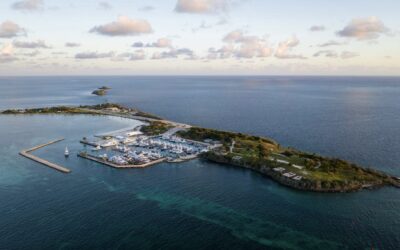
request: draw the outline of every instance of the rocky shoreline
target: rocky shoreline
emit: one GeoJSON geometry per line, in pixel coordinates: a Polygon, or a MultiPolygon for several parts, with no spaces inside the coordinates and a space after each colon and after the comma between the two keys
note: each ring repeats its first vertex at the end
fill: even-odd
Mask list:
{"type": "Polygon", "coordinates": [[[352,192],[364,189],[372,189],[384,186],[392,186],[400,188],[400,179],[396,177],[374,169],[362,167],[344,160],[325,157],[300,151],[289,147],[284,147],[270,138],[262,137],[227,131],[222,131],[192,126],[162,119],[156,116],[131,108],[127,108],[117,104],[106,103],[92,106],[65,106],[30,109],[11,109],[0,112],[0,114],[12,114],[16,115],[27,114],[82,114],[115,116],[146,121],[151,125],[143,132],[158,134],[165,130],[164,125],[171,126],[167,128],[180,127],[176,135],[184,139],[206,143],[214,146],[208,152],[201,154],[201,157],[210,161],[253,170],[272,179],[281,184],[299,190],[328,193],[339,192],[352,192]]]}
{"type": "Polygon", "coordinates": [[[200,156],[204,159],[211,162],[248,169],[270,178],[282,185],[299,190],[304,191],[327,193],[343,193],[354,192],[359,191],[365,189],[376,189],[387,185],[391,185],[395,187],[400,188],[400,183],[394,179],[397,177],[393,177],[379,171],[375,171],[377,175],[381,175],[384,178],[388,178],[388,182],[380,181],[373,183],[350,183],[346,186],[326,187],[322,187],[322,182],[314,182],[306,179],[301,181],[296,181],[290,178],[283,176],[277,172],[272,169],[277,166],[267,163],[259,168],[249,164],[244,164],[243,162],[237,161],[227,158],[223,155],[212,153],[207,153],[200,156]]]}

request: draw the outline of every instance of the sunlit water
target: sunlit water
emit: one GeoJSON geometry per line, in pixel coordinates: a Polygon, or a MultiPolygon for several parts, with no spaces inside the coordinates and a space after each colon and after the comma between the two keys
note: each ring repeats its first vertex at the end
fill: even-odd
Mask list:
{"type": "MultiPolygon", "coordinates": [[[[132,121],[118,118],[83,116],[34,115],[30,116],[0,116],[0,249],[250,249],[372,249],[397,249],[400,244],[400,190],[390,188],[347,194],[319,194],[295,191],[281,186],[268,179],[250,171],[219,165],[197,160],[181,164],[162,164],[146,169],[116,170],[76,157],[76,153],[83,147],[79,142],[80,137],[136,125],[132,121]],[[72,173],[65,175],[19,156],[17,151],[61,137],[66,140],[39,150],[35,154],[71,169],[72,173]],[[65,146],[69,147],[72,155],[66,160],[63,155],[65,146]]],[[[333,156],[337,156],[399,175],[400,147],[400,84],[397,78],[211,78],[200,77],[137,78],[82,78],[0,78],[0,108],[73,104],[89,104],[107,101],[121,102],[171,119],[204,126],[270,136],[284,144],[333,156]],[[91,90],[102,85],[114,87],[106,97],[90,97],[91,90]]]]}

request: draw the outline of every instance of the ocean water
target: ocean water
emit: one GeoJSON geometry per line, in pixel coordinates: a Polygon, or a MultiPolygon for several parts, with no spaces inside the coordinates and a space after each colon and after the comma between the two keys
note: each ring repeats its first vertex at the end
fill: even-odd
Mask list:
{"type": "MultiPolygon", "coordinates": [[[[132,121],[120,118],[81,116],[34,115],[30,116],[0,116],[0,249],[372,249],[400,249],[400,190],[391,187],[348,194],[318,194],[291,190],[251,171],[196,160],[180,164],[161,164],[147,169],[118,171],[74,156],[82,147],[78,142],[81,137],[134,125],[132,121]],[[66,141],[38,150],[35,154],[70,168],[73,173],[65,175],[18,156],[18,150],[65,136],[66,141]],[[68,144],[72,156],[66,160],[63,156],[63,149],[68,144]]],[[[109,101],[135,107],[174,120],[207,127],[236,131],[271,137],[284,145],[331,156],[339,157],[400,176],[400,78],[322,77],[2,77],[0,81],[0,109],[60,105],[94,104],[109,101]],[[103,97],[90,96],[90,91],[104,85],[112,87],[108,95],[103,97]]]]}

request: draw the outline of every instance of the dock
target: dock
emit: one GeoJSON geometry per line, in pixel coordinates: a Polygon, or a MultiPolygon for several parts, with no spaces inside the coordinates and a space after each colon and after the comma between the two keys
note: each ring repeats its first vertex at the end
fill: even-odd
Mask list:
{"type": "Polygon", "coordinates": [[[98,145],[98,144],[90,142],[86,140],[80,140],[80,144],[81,143],[85,145],[88,145],[93,147],[97,147],[98,145]]]}
{"type": "Polygon", "coordinates": [[[98,158],[99,157],[92,156],[88,154],[84,155],[82,154],[78,154],[78,156],[92,161],[97,162],[110,167],[119,169],[136,168],[145,168],[162,162],[165,161],[165,158],[157,159],[159,160],[152,161],[148,163],[137,165],[129,164],[131,165],[121,165],[115,164],[109,161],[98,158]]]}
{"type": "Polygon", "coordinates": [[[47,143],[36,146],[32,148],[20,151],[19,154],[29,159],[49,167],[61,172],[65,173],[69,173],[72,172],[68,169],[59,165],[48,161],[39,157],[35,156],[29,153],[34,151],[47,146],[64,140],[64,138],[56,140],[52,141],[51,141],[47,143]]]}

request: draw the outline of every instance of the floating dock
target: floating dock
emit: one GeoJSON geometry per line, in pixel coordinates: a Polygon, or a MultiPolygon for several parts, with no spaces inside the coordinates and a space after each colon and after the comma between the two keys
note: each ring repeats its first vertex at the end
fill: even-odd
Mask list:
{"type": "Polygon", "coordinates": [[[35,156],[29,153],[31,152],[47,146],[64,140],[64,138],[63,138],[61,139],[60,139],[48,142],[49,143],[39,145],[29,149],[23,150],[20,152],[18,153],[21,155],[36,162],[37,162],[49,167],[64,173],[68,173],[72,172],[68,169],[59,165],[50,162],[39,157],[35,156]]]}

